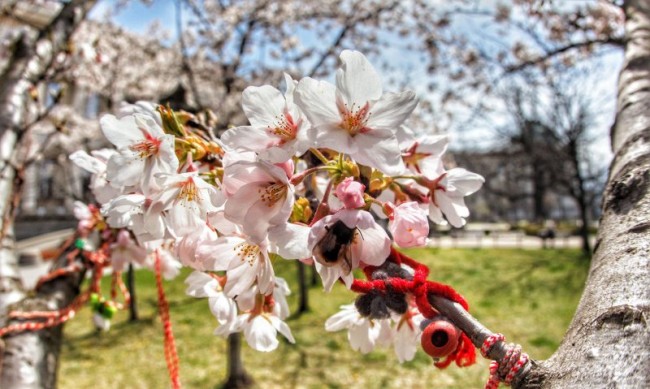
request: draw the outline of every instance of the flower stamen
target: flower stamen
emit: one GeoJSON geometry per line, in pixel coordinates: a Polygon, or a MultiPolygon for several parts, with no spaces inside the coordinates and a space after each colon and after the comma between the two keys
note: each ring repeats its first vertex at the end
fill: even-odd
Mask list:
{"type": "Polygon", "coordinates": [[[288,189],[287,185],[279,183],[273,183],[263,188],[258,189],[260,200],[264,203],[269,207],[274,206],[277,202],[285,199],[287,195],[288,189]]]}
{"type": "Polygon", "coordinates": [[[128,147],[129,149],[137,153],[141,159],[145,159],[157,154],[158,154],[160,146],[162,142],[158,139],[154,137],[148,132],[141,128],[140,130],[144,133],[145,139],[128,147]]]}
{"type": "Polygon", "coordinates": [[[367,122],[370,115],[370,107],[368,103],[357,107],[355,102],[350,107],[345,103],[337,100],[337,107],[342,120],[339,124],[339,127],[347,131],[352,136],[362,133],[368,132],[371,128],[366,127],[367,122]]]}
{"type": "Polygon", "coordinates": [[[280,116],[276,116],[276,121],[274,127],[268,126],[267,130],[271,134],[276,136],[280,138],[280,145],[290,141],[295,139],[297,135],[298,128],[301,122],[295,123],[293,118],[289,112],[285,112],[280,116]]]}
{"type": "Polygon", "coordinates": [[[242,242],[234,246],[232,250],[236,251],[242,262],[247,261],[251,267],[254,263],[258,259],[261,252],[259,246],[250,244],[246,242],[242,242]]]}
{"type": "Polygon", "coordinates": [[[201,200],[200,193],[193,179],[189,177],[189,179],[181,183],[180,184],[180,190],[176,198],[182,202],[197,202],[201,200]]]}

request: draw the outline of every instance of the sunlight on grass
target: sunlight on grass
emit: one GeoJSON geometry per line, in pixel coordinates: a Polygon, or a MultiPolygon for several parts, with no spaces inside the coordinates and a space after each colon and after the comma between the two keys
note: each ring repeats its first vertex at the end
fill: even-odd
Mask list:
{"type": "MultiPolygon", "coordinates": [[[[453,286],[469,300],[471,313],[490,329],[505,334],[508,340],[520,343],[533,359],[546,359],[556,349],[567,328],[579,299],[589,264],[577,250],[451,250],[419,249],[407,252],[431,267],[430,278],[453,286]]],[[[311,313],[287,320],[298,343],[294,345],[283,342],[274,353],[257,353],[245,345],[243,349],[244,363],[260,388],[345,388],[355,385],[366,388],[481,388],[485,383],[488,362],[479,357],[477,365],[462,369],[452,366],[444,370],[434,368],[429,357],[420,350],[413,361],[400,365],[392,350],[381,350],[365,355],[352,351],[348,345],[346,332],[328,333],[324,330],[325,319],[338,311],[338,306],[351,302],[355,296],[341,285],[336,285],[332,293],[326,295],[319,284],[310,290],[311,313]]],[[[142,320],[129,324],[127,311],[118,313],[110,332],[97,334],[92,326],[89,309],[85,308],[66,327],[59,377],[60,388],[163,388],[169,385],[163,351],[162,329],[156,310],[155,282],[152,273],[141,271],[137,273],[138,302],[142,320]]],[[[165,285],[181,364],[181,379],[185,388],[217,388],[226,377],[225,340],[211,335],[217,323],[209,311],[206,300],[185,297],[183,281],[188,273],[165,285]]],[[[296,285],[297,269],[294,261],[279,261],[276,265],[277,272],[291,284],[294,292],[289,301],[292,307],[297,307],[296,285]]]]}

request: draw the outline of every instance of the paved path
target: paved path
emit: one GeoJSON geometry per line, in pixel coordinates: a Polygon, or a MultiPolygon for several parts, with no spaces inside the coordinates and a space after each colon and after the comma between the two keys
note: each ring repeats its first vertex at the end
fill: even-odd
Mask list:
{"type": "MultiPolygon", "coordinates": [[[[429,247],[448,248],[515,248],[532,249],[553,248],[582,248],[582,239],[576,236],[560,237],[553,239],[548,239],[545,243],[541,238],[533,236],[526,236],[522,234],[510,233],[500,233],[493,236],[484,236],[483,234],[467,235],[456,237],[447,236],[435,237],[430,238],[428,245],[429,247]]],[[[595,239],[595,235],[590,238],[591,247],[594,247],[595,239]]]]}
{"type": "MultiPolygon", "coordinates": [[[[73,228],[49,233],[20,241],[16,243],[17,254],[28,260],[29,264],[20,266],[19,271],[23,283],[27,289],[32,289],[40,277],[48,272],[51,262],[42,260],[40,253],[45,249],[55,248],[73,233],[73,228]]],[[[492,236],[485,236],[481,234],[464,234],[458,237],[443,236],[430,238],[428,246],[440,248],[513,248],[536,249],[544,248],[544,243],[541,238],[514,233],[499,233],[492,236]]],[[[581,248],[581,242],[580,237],[562,237],[547,241],[547,248],[581,248]]],[[[595,237],[592,237],[592,248],[594,243],[595,237]]]]}

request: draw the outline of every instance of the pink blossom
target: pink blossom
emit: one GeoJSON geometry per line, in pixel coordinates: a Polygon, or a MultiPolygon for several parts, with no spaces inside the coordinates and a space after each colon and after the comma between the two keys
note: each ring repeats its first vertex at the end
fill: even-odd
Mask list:
{"type": "Polygon", "coordinates": [[[426,212],[421,209],[417,202],[409,202],[401,204],[394,208],[391,217],[389,217],[389,229],[393,237],[395,243],[401,247],[406,247],[423,246],[426,242],[429,231],[429,227],[426,212]]]}
{"type": "Polygon", "coordinates": [[[344,208],[352,209],[359,208],[365,205],[364,196],[365,186],[349,177],[346,177],[342,182],[337,185],[336,190],[336,195],[343,204],[344,208]]]}
{"type": "Polygon", "coordinates": [[[293,208],[294,198],[294,189],[289,180],[284,169],[264,161],[251,162],[247,161],[240,161],[226,166],[224,171],[223,188],[227,199],[225,203],[225,216],[230,220],[241,225],[244,233],[256,243],[262,242],[267,235],[270,228],[277,225],[286,224],[293,208]]]}
{"type": "Polygon", "coordinates": [[[126,264],[129,263],[136,263],[142,265],[145,263],[148,254],[146,249],[138,245],[131,237],[129,231],[123,229],[118,232],[117,241],[110,246],[111,250],[111,263],[114,271],[119,272],[123,271],[126,264]]]}

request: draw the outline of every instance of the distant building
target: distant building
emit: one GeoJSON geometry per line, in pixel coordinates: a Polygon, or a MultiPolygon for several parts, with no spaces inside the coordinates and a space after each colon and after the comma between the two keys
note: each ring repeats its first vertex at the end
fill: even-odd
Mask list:
{"type": "MultiPolygon", "coordinates": [[[[522,151],[515,149],[506,149],[482,152],[472,151],[460,151],[452,152],[454,163],[471,171],[482,175],[487,181],[477,193],[464,198],[471,212],[470,221],[499,222],[506,222],[513,223],[524,220],[534,222],[542,222],[547,219],[560,220],[574,220],[579,219],[579,211],[574,199],[554,186],[552,181],[551,172],[546,172],[545,176],[535,177],[522,151]],[[536,201],[536,184],[541,187],[536,201]]],[[[599,212],[595,206],[592,211],[591,220],[596,220],[599,212]]]]}

